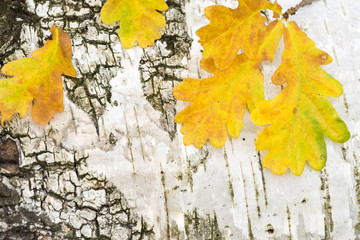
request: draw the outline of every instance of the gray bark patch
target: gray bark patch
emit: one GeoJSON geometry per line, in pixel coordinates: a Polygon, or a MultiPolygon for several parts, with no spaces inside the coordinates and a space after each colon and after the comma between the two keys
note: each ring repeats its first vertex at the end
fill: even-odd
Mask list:
{"type": "Polygon", "coordinates": [[[86,167],[86,156],[82,157],[75,151],[66,148],[56,141],[54,130],[47,131],[43,137],[36,137],[25,125],[22,129],[18,128],[14,129],[10,128],[2,130],[1,135],[13,139],[17,139],[20,143],[24,159],[23,163],[19,168],[19,172],[12,172],[1,168],[0,175],[0,239],[38,239],[42,237],[50,237],[54,239],[74,238],[79,239],[150,239],[154,233],[151,227],[141,216],[137,216],[133,209],[129,206],[123,194],[104,177],[89,173],[86,167]]]}
{"type": "Polygon", "coordinates": [[[213,239],[220,240],[225,239],[222,235],[218,225],[216,213],[212,214],[200,215],[197,210],[196,208],[194,211],[184,214],[185,224],[185,230],[187,237],[186,239],[213,239]]]}

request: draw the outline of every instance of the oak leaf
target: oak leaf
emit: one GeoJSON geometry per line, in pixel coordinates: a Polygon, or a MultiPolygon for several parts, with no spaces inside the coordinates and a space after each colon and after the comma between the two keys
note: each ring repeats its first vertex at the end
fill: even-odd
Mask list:
{"type": "Polygon", "coordinates": [[[203,59],[212,58],[214,59],[215,66],[221,70],[229,67],[236,57],[241,48],[248,56],[251,60],[255,57],[258,51],[257,46],[258,31],[265,31],[266,27],[266,18],[261,15],[261,10],[270,9],[277,13],[281,13],[281,7],[277,3],[273,4],[267,0],[238,0],[239,4],[236,10],[219,5],[210,6],[205,9],[205,16],[210,20],[210,24],[198,29],[197,34],[200,38],[199,42],[204,46],[203,59]]]}
{"type": "Polygon", "coordinates": [[[332,63],[331,57],[326,53],[316,48],[315,43],[302,32],[295,22],[289,22],[284,34],[285,49],[282,56],[282,63],[272,78],[272,82],[277,85],[288,83],[281,93],[271,100],[258,102],[251,116],[254,123],[260,125],[272,124],[259,133],[255,144],[259,151],[269,150],[263,160],[263,166],[271,169],[274,174],[280,175],[286,172],[289,167],[296,176],[302,174],[306,160],[314,170],[321,170],[326,162],[327,154],[324,135],[336,142],[342,143],[348,140],[350,136],[349,131],[329,101],[327,96],[337,97],[343,94],[342,85],[319,66],[332,63]]]}
{"type": "Polygon", "coordinates": [[[204,79],[185,78],[183,83],[179,84],[174,87],[173,93],[176,98],[180,100],[192,102],[192,104],[176,115],[175,121],[179,123],[184,123],[180,131],[187,136],[184,137],[184,144],[189,145],[193,144],[200,149],[208,139],[216,147],[221,147],[225,144],[228,132],[231,137],[238,137],[243,126],[242,119],[247,105],[251,111],[257,101],[264,99],[264,79],[259,67],[263,60],[273,60],[273,56],[281,38],[284,27],[283,23],[276,21],[271,23],[266,27],[264,32],[258,32],[256,45],[258,50],[254,59],[251,59],[244,53],[237,56],[230,67],[222,71],[216,67],[213,59],[203,59],[202,64],[202,68],[214,74],[214,76],[204,79]]]}
{"type": "Polygon", "coordinates": [[[63,96],[62,73],[72,77],[76,77],[76,72],[71,62],[72,52],[71,41],[70,36],[61,29],[52,26],[50,30],[52,34],[52,40],[48,40],[42,48],[38,49],[31,54],[33,58],[27,57],[7,63],[2,69],[2,73],[12,78],[0,79],[0,101],[1,123],[3,125],[5,121],[9,121],[15,113],[19,113],[21,118],[25,115],[30,105],[34,101],[32,112],[33,119],[40,124],[46,124],[51,120],[55,112],[62,112],[64,108],[63,105],[63,96]]]}
{"type": "Polygon", "coordinates": [[[146,47],[154,45],[154,40],[159,39],[161,36],[159,29],[166,27],[166,22],[164,18],[158,11],[164,11],[168,9],[168,7],[164,0],[108,0],[102,8],[100,15],[103,23],[109,25],[114,23],[120,21],[119,37],[122,44],[125,49],[129,49],[133,47],[136,42],[140,47],[145,49],[146,47]]]}

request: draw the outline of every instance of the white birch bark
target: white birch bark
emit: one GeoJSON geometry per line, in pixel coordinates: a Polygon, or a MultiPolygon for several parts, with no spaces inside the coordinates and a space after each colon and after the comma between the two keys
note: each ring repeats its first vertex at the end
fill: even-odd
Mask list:
{"type": "MultiPolygon", "coordinates": [[[[117,36],[117,26],[105,26],[100,22],[99,11],[105,0],[18,0],[26,14],[18,9],[13,10],[19,15],[11,17],[12,9],[5,16],[13,22],[13,30],[19,31],[20,41],[12,40],[17,36],[10,34],[7,43],[0,47],[3,63],[26,56],[43,44],[49,35],[48,30],[54,22],[72,36],[73,60],[78,76],[73,79],[64,76],[65,98],[65,111],[59,114],[46,126],[35,125],[29,113],[23,120],[16,117],[0,132],[3,139],[13,139],[17,144],[21,161],[20,169],[0,170],[0,239],[59,239],[67,237],[78,239],[340,239],[360,239],[360,109],[359,105],[360,77],[360,2],[355,0],[319,0],[300,10],[293,18],[316,44],[321,49],[333,56],[334,63],[322,67],[343,84],[344,96],[330,100],[351,131],[351,139],[343,145],[326,140],[328,153],[327,165],[320,173],[307,166],[300,178],[288,172],[281,176],[275,176],[260,164],[265,153],[256,151],[254,143],[257,134],[262,128],[252,124],[247,112],[244,121],[244,129],[239,138],[228,140],[224,148],[218,150],[209,144],[200,150],[182,145],[182,137],[173,119],[175,114],[188,104],[174,101],[171,88],[185,77],[206,77],[210,75],[200,69],[201,49],[195,31],[209,22],[204,16],[204,8],[215,3],[235,8],[236,0],[168,0],[169,10],[165,13],[167,24],[163,38],[153,47],[143,50],[138,47],[128,50],[123,49],[117,36]]],[[[266,86],[266,98],[271,98],[280,92],[280,88],[270,83],[270,77],[281,62],[282,45],[273,63],[263,63],[266,86]]],[[[278,0],[284,9],[295,6],[300,0],[278,0]]]]}

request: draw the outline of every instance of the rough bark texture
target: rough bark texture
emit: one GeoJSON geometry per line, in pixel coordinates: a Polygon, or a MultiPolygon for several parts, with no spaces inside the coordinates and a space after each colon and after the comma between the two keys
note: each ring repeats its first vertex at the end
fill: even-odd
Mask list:
{"type": "MultiPolygon", "coordinates": [[[[77,72],[77,78],[64,77],[65,99],[65,112],[57,114],[47,126],[36,125],[29,115],[22,119],[16,117],[0,131],[0,239],[277,239],[360,239],[360,135],[358,93],[360,89],[360,43],[359,20],[360,1],[314,1],[312,5],[300,9],[293,17],[318,46],[332,55],[335,62],[324,68],[344,85],[344,96],[331,101],[351,130],[352,137],[344,146],[327,140],[328,162],[321,172],[312,171],[307,165],[301,178],[288,173],[276,177],[261,165],[262,153],[257,152],[254,146],[254,139],[261,128],[253,125],[247,114],[244,121],[245,128],[239,139],[230,139],[222,150],[207,145],[201,150],[183,146],[182,137],[173,119],[177,111],[187,104],[174,101],[171,88],[184,77],[205,77],[209,75],[199,68],[201,50],[195,31],[208,23],[203,13],[205,7],[217,3],[232,7],[236,6],[236,0],[213,1],[209,0],[168,0],[169,10],[164,13],[168,24],[156,46],[143,50],[138,47],[125,51],[119,42],[116,25],[106,26],[100,22],[99,11],[106,0],[1,0],[0,5],[0,65],[25,56],[43,45],[50,36],[49,29],[54,22],[71,35],[73,46],[73,62],[77,72]]],[[[270,75],[281,62],[281,46],[273,63],[264,63],[262,68],[266,78],[267,99],[274,96],[281,90],[270,83],[270,75]]],[[[278,0],[285,10],[297,5],[301,0],[278,0]]]]}

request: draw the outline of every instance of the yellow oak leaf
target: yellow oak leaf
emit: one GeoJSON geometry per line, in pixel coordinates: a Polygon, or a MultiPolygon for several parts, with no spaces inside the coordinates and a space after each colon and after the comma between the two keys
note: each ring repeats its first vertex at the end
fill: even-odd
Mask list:
{"type": "Polygon", "coordinates": [[[269,150],[263,160],[263,166],[272,170],[274,174],[280,175],[286,172],[288,168],[296,175],[302,175],[306,160],[314,170],[320,170],[324,167],[327,157],[324,135],[336,142],[342,143],[348,140],[350,136],[349,130],[329,101],[327,96],[337,97],[343,94],[342,85],[319,66],[332,63],[331,57],[326,53],[316,48],[314,42],[299,28],[295,22],[289,22],[284,34],[285,49],[282,56],[282,63],[273,76],[272,82],[277,85],[288,83],[281,93],[271,100],[258,102],[251,116],[254,123],[260,125],[272,124],[259,133],[255,144],[259,151],[269,150]]]}
{"type": "Polygon", "coordinates": [[[129,49],[133,47],[136,42],[139,46],[144,49],[150,46],[154,45],[154,40],[161,38],[161,34],[159,29],[166,27],[166,22],[163,16],[157,11],[166,11],[168,7],[164,0],[108,0],[102,8],[100,15],[103,23],[109,25],[113,24],[117,21],[120,21],[119,37],[122,44],[125,49],[129,49]]]}
{"type": "Polygon", "coordinates": [[[1,123],[3,125],[5,121],[9,121],[15,113],[19,113],[22,118],[25,115],[33,100],[35,101],[32,110],[33,119],[40,124],[46,124],[51,120],[55,112],[62,112],[64,108],[63,105],[63,87],[61,73],[74,77],[76,76],[76,72],[71,62],[72,52],[71,41],[70,36],[60,29],[53,26],[50,30],[53,36],[52,40],[48,40],[42,48],[38,49],[31,54],[33,58],[27,57],[7,63],[2,69],[2,73],[12,78],[0,79],[0,101],[1,123]]]}
{"type": "Polygon", "coordinates": [[[214,60],[215,66],[221,70],[230,66],[236,57],[241,48],[248,56],[250,60],[256,57],[258,49],[257,42],[258,32],[266,30],[266,18],[259,13],[264,9],[270,9],[277,13],[281,13],[281,6],[276,3],[274,4],[267,0],[238,0],[239,4],[236,9],[232,9],[219,5],[210,6],[205,9],[205,16],[210,20],[210,24],[198,29],[197,34],[200,38],[199,42],[204,46],[203,59],[213,58],[214,60]]]}
{"type": "Polygon", "coordinates": [[[276,21],[268,25],[265,32],[259,32],[257,37],[258,41],[256,44],[259,50],[256,57],[252,60],[245,54],[238,55],[231,66],[224,70],[217,69],[214,63],[213,59],[205,59],[201,62],[203,68],[213,73],[213,77],[203,79],[185,78],[183,83],[179,84],[174,87],[173,93],[176,98],[180,100],[192,102],[193,103],[176,115],[175,121],[179,123],[184,123],[181,129],[181,133],[185,134],[184,141],[185,146],[193,144],[200,149],[208,139],[216,147],[221,147],[225,144],[228,132],[231,137],[238,137],[243,126],[242,119],[247,105],[251,111],[257,101],[264,99],[264,91],[263,76],[259,68],[260,65],[263,60],[272,60],[282,35],[284,27],[283,23],[276,21]]]}

